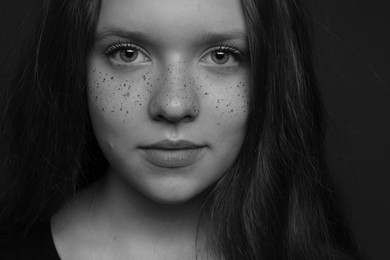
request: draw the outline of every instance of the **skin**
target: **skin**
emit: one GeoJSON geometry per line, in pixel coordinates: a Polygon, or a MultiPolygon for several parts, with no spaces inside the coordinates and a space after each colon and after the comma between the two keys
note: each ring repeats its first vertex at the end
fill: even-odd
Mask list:
{"type": "MultiPolygon", "coordinates": [[[[162,0],[103,0],[97,28],[96,42],[91,51],[89,62],[88,96],[90,113],[95,135],[110,165],[105,177],[80,195],[53,218],[52,227],[55,244],[63,259],[122,259],[126,258],[137,259],[193,259],[200,194],[221,178],[237,157],[243,143],[246,131],[248,96],[248,63],[245,59],[247,50],[245,22],[239,0],[162,0]],[[144,147],[152,145],[163,140],[175,141],[186,140],[201,146],[200,151],[190,163],[173,167],[157,165],[146,155],[144,147]],[[126,51],[134,56],[126,56],[126,51]]],[[[171,158],[172,154],[162,153],[164,158],[171,158]]]]}

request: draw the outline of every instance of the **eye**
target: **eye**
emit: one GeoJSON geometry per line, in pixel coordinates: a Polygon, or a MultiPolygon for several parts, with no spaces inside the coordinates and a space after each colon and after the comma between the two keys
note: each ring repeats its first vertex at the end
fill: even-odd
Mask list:
{"type": "Polygon", "coordinates": [[[119,56],[122,61],[127,62],[131,62],[135,61],[138,56],[138,50],[130,49],[126,49],[124,50],[120,50],[119,52],[119,56]]]}
{"type": "Polygon", "coordinates": [[[109,57],[111,62],[112,62],[116,65],[120,65],[127,66],[134,64],[149,62],[150,60],[149,56],[146,53],[146,51],[143,51],[142,48],[136,45],[129,43],[118,43],[108,48],[105,52],[106,56],[108,56],[109,57]]]}
{"type": "Polygon", "coordinates": [[[211,57],[214,63],[215,62],[217,64],[224,64],[228,62],[230,57],[230,53],[226,51],[222,50],[216,50],[218,51],[214,51],[211,53],[211,57]]]}
{"type": "Polygon", "coordinates": [[[209,65],[224,66],[234,66],[239,64],[244,58],[243,54],[236,48],[228,46],[224,46],[220,46],[212,49],[208,51],[202,56],[201,61],[209,65]]]}

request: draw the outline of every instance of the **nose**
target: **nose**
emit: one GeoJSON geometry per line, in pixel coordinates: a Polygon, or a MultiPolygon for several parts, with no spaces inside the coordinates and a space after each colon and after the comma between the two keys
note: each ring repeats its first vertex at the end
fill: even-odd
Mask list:
{"type": "Polygon", "coordinates": [[[171,123],[188,122],[195,120],[199,114],[200,109],[198,97],[197,97],[193,81],[184,66],[179,62],[180,65],[176,66],[169,66],[160,73],[159,81],[157,85],[157,89],[152,98],[149,104],[149,112],[150,116],[153,120],[167,122],[171,123]]]}

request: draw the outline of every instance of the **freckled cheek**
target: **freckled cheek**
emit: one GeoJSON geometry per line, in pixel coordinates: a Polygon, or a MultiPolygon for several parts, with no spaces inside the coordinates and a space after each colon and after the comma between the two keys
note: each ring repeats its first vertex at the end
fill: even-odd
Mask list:
{"type": "MultiPolygon", "coordinates": [[[[223,124],[226,125],[231,124],[235,124],[239,122],[245,122],[247,117],[249,105],[248,87],[245,81],[238,81],[233,83],[232,82],[224,84],[223,86],[216,87],[214,93],[211,95],[214,114],[216,118],[215,122],[219,125],[223,124]]],[[[209,95],[211,94],[205,92],[209,95]]]]}
{"type": "Polygon", "coordinates": [[[129,122],[129,119],[133,117],[136,112],[139,116],[139,111],[143,111],[148,102],[151,91],[152,85],[147,73],[145,74],[135,74],[130,77],[120,77],[97,70],[93,70],[92,76],[90,76],[88,84],[88,94],[90,106],[92,106],[93,110],[102,116],[111,118],[113,120],[120,120],[124,123],[129,122]]]}

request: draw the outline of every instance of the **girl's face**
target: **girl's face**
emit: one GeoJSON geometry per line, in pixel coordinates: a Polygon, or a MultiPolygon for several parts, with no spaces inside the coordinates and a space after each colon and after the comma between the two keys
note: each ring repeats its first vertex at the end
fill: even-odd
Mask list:
{"type": "Polygon", "coordinates": [[[96,41],[89,59],[89,70],[88,95],[90,114],[96,136],[102,150],[110,163],[110,173],[129,187],[134,188],[152,200],[164,203],[178,203],[191,199],[221,178],[237,157],[245,137],[248,108],[248,72],[246,30],[240,0],[103,0],[96,35],[96,41]]]}

